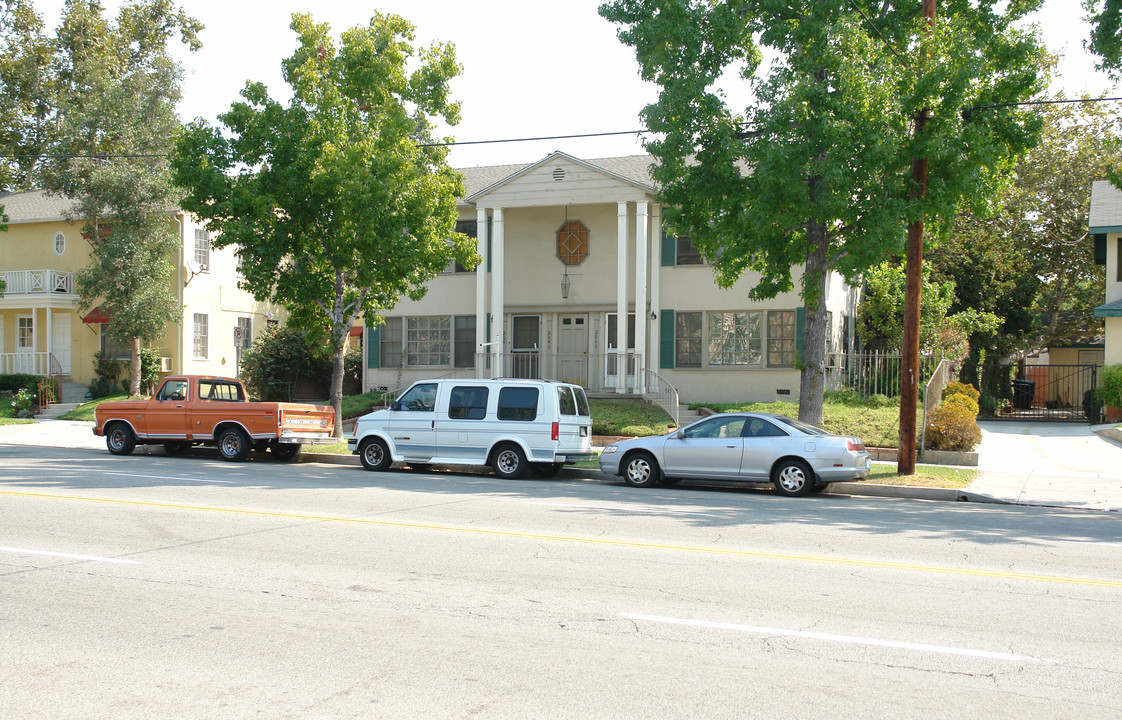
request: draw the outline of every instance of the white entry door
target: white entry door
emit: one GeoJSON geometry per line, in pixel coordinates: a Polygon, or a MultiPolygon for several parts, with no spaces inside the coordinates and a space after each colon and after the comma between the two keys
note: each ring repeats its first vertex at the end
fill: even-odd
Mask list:
{"type": "Polygon", "coordinates": [[[564,315],[560,317],[558,350],[559,356],[557,379],[587,387],[589,383],[588,370],[588,351],[589,345],[588,314],[564,315]]]}
{"type": "Polygon", "coordinates": [[[66,314],[56,314],[52,319],[52,346],[51,351],[60,367],[59,374],[66,376],[71,374],[71,317],[66,314]]]}

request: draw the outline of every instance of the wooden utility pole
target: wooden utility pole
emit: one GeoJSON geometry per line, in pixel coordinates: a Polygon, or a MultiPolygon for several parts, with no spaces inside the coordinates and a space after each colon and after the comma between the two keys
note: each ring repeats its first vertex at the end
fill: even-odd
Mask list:
{"type": "MultiPolygon", "coordinates": [[[[898,475],[911,475],[915,473],[916,422],[918,398],[920,314],[920,303],[922,282],[924,221],[921,217],[909,224],[906,255],[905,296],[899,426],[898,475]]],[[[928,165],[926,157],[915,157],[912,164],[913,200],[925,197],[928,165]]],[[[926,22],[925,33],[933,25],[936,15],[936,0],[923,0],[923,15],[926,22]]],[[[915,137],[919,137],[930,115],[930,109],[925,108],[917,114],[915,121],[915,137]]]]}

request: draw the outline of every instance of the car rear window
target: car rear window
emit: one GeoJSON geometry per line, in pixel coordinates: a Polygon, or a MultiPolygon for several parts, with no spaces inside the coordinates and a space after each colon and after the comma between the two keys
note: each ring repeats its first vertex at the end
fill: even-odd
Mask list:
{"type": "Polygon", "coordinates": [[[505,387],[499,390],[497,416],[499,420],[531,421],[536,419],[539,392],[537,388],[505,387]]]}
{"type": "Polygon", "coordinates": [[[243,400],[240,386],[235,384],[226,382],[204,381],[199,381],[199,398],[203,400],[212,400],[238,402],[243,400]]]}

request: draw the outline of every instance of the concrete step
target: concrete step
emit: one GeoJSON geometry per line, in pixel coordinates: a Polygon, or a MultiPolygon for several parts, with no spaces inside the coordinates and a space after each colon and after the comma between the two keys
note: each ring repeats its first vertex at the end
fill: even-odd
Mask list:
{"type": "Polygon", "coordinates": [[[47,409],[34,416],[38,419],[55,419],[66,413],[79,407],[82,403],[55,403],[50,405],[47,409]]]}
{"type": "Polygon", "coordinates": [[[80,383],[72,382],[60,382],[60,402],[67,403],[76,403],[80,404],[86,401],[86,396],[89,390],[87,386],[80,383]]]}

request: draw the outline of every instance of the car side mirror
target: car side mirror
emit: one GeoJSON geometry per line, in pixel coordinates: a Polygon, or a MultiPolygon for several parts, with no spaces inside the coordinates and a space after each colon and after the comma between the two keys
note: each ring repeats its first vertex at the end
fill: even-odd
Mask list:
{"type": "Polygon", "coordinates": [[[402,407],[401,403],[396,400],[390,403],[390,409],[394,411],[400,411],[402,407]]]}
{"type": "Polygon", "coordinates": [[[676,439],[683,439],[685,438],[684,431],[685,430],[679,430],[672,436],[676,439]]]}

